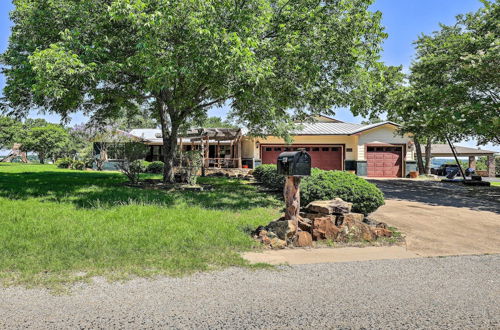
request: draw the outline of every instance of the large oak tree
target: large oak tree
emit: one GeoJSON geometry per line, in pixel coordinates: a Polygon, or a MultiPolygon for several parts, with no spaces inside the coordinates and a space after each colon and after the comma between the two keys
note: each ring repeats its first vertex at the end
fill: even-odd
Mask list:
{"type": "Polygon", "coordinates": [[[2,57],[7,83],[4,93],[6,107],[11,114],[22,116],[30,109],[37,108],[66,116],[76,111],[83,111],[92,116],[94,120],[116,118],[135,108],[148,108],[160,121],[163,135],[165,160],[164,181],[173,181],[172,167],[180,128],[187,122],[205,116],[208,109],[215,105],[229,104],[235,117],[255,133],[286,134],[294,120],[303,120],[320,113],[332,113],[335,107],[350,107],[355,114],[361,114],[378,105],[396,69],[387,70],[379,61],[380,44],[386,36],[380,24],[381,13],[369,11],[371,0],[76,0],[14,0],[15,8],[11,15],[14,25],[8,48],[2,57]]]}

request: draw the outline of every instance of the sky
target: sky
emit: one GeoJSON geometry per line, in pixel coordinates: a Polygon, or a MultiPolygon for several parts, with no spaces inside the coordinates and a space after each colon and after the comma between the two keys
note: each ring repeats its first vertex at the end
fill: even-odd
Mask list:
{"type": "MultiPolygon", "coordinates": [[[[382,59],[386,64],[397,66],[402,65],[406,73],[414,57],[414,48],[413,43],[422,33],[429,34],[439,29],[439,23],[454,24],[456,15],[468,12],[475,11],[482,6],[480,0],[376,0],[371,9],[382,11],[382,25],[385,26],[388,37],[383,44],[384,50],[382,54],[382,59]]],[[[9,19],[9,12],[14,8],[10,0],[0,0],[0,52],[4,51],[7,46],[11,23],[9,19]]],[[[338,109],[335,118],[347,122],[358,123],[362,121],[363,117],[354,117],[348,109],[338,109]]],[[[210,109],[209,115],[225,117],[228,111],[226,107],[210,109]]],[[[41,115],[33,112],[29,117],[42,117],[52,122],[59,122],[60,118],[56,115],[41,115]]],[[[88,119],[79,113],[71,117],[71,124],[76,124],[84,122],[88,119]]],[[[500,146],[485,145],[481,148],[500,152],[500,146]]],[[[475,141],[464,141],[458,145],[476,147],[475,141]]],[[[3,90],[5,83],[4,77],[0,73],[0,90],[3,90]]]]}

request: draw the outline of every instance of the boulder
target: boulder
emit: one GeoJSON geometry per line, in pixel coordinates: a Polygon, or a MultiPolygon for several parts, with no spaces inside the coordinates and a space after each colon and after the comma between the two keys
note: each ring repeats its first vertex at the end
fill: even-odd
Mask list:
{"type": "Polygon", "coordinates": [[[349,213],[352,207],[352,203],[346,202],[339,198],[336,198],[332,200],[322,201],[316,201],[309,203],[306,207],[307,213],[335,214],[342,214],[349,213]]]}
{"type": "Polygon", "coordinates": [[[392,237],[393,234],[392,231],[389,230],[385,228],[377,227],[372,229],[374,233],[377,237],[392,237]]]}
{"type": "Polygon", "coordinates": [[[387,224],[383,222],[379,222],[376,226],[378,228],[388,229],[388,225],[387,224]]]}
{"type": "Polygon", "coordinates": [[[345,218],[343,223],[340,227],[340,230],[337,241],[373,241],[377,237],[370,226],[366,224],[361,221],[359,221],[359,217],[349,217],[345,218]]]}
{"type": "Polygon", "coordinates": [[[330,215],[330,216],[323,217],[319,218],[315,218],[313,222],[313,239],[317,240],[332,239],[332,240],[336,239],[340,231],[338,227],[336,227],[334,223],[335,221],[335,217],[330,215]]]}
{"type": "Polygon", "coordinates": [[[300,247],[307,247],[312,246],[312,237],[310,233],[303,231],[299,231],[301,232],[298,232],[297,238],[295,242],[295,246],[300,247]]]}
{"type": "Polygon", "coordinates": [[[283,219],[285,218],[280,218],[280,219],[270,222],[267,227],[267,230],[274,233],[279,239],[284,240],[286,241],[292,239],[294,235],[296,230],[296,227],[294,221],[288,220],[283,219]]]}
{"type": "Polygon", "coordinates": [[[350,226],[356,223],[362,223],[364,219],[364,215],[359,213],[346,213],[348,214],[344,214],[337,217],[335,224],[338,227],[342,227],[340,226],[346,225],[350,226]]]}
{"type": "Polygon", "coordinates": [[[270,247],[274,249],[283,249],[287,246],[287,242],[276,237],[270,240],[270,247]]]}

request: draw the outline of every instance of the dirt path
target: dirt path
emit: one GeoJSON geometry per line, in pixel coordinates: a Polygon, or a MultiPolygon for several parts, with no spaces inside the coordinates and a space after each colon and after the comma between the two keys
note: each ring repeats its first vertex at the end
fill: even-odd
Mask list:
{"type": "Polygon", "coordinates": [[[384,193],[386,197],[386,204],[373,213],[372,217],[396,227],[406,234],[407,247],[408,251],[424,256],[461,255],[468,254],[500,253],[500,189],[488,188],[472,188],[454,184],[446,184],[438,182],[418,182],[406,180],[372,180],[384,193]]]}

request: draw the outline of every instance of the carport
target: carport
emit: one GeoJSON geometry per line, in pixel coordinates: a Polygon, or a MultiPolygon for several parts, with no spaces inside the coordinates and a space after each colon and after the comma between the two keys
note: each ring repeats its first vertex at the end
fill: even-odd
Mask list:
{"type": "MultiPolygon", "coordinates": [[[[458,146],[454,146],[456,153],[458,157],[468,157],[469,161],[469,168],[476,168],[476,157],[483,156],[487,156],[487,170],[485,176],[491,177],[495,177],[495,151],[491,151],[485,150],[478,148],[474,148],[458,146]]],[[[448,144],[431,144],[431,157],[454,157],[452,150],[448,144]]],[[[425,153],[425,148],[426,147],[422,146],[422,152],[425,153]]]]}

